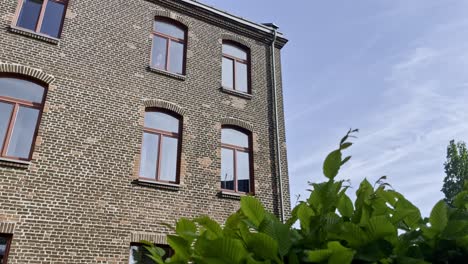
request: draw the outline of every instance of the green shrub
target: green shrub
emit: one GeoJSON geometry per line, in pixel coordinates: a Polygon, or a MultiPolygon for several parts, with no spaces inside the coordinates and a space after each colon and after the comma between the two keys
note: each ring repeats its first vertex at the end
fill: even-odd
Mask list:
{"type": "Polygon", "coordinates": [[[195,219],[179,219],[174,230],[175,235],[168,235],[168,243],[175,251],[175,255],[163,262],[161,255],[163,251],[146,242],[152,259],[157,263],[237,264],[310,263],[329,263],[333,264],[360,263],[468,263],[468,186],[454,198],[453,208],[448,206],[443,200],[437,203],[432,210],[429,218],[422,218],[419,209],[410,202],[401,194],[393,190],[384,176],[373,186],[366,179],[362,182],[356,193],[357,198],[354,204],[346,194],[348,187],[345,181],[336,181],[339,170],[351,157],[343,157],[342,152],[353,144],[349,140],[356,131],[351,131],[340,141],[339,148],[330,153],[325,160],[323,167],[324,175],[330,180],[322,183],[313,183],[309,198],[305,201],[301,202],[293,209],[291,218],[285,223],[281,223],[276,216],[266,211],[261,203],[255,197],[242,197],[240,210],[229,217],[223,227],[205,215],[195,219]]]}

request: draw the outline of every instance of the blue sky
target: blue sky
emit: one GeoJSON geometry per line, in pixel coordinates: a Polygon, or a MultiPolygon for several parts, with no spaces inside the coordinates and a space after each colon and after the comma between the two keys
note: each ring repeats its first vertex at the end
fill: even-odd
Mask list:
{"type": "Polygon", "coordinates": [[[257,22],[275,22],[290,40],[282,52],[283,74],[286,116],[289,166],[292,198],[300,194],[303,198],[307,196],[304,185],[308,181],[323,181],[321,166],[326,154],[337,146],[338,141],[350,127],[360,129],[359,138],[348,152],[354,158],[340,173],[341,179],[351,179],[354,193],[363,177],[375,182],[381,175],[387,175],[394,188],[420,207],[424,216],[428,216],[432,207],[443,195],[440,191],[444,176],[443,165],[449,140],[468,140],[468,50],[468,1],[448,0],[361,0],[357,1],[313,0],[280,1],[276,0],[202,0],[205,3],[257,22]]]}

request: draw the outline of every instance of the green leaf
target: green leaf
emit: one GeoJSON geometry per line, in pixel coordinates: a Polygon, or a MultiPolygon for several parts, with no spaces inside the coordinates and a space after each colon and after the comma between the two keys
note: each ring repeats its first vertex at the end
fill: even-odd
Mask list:
{"type": "Polygon", "coordinates": [[[181,237],[189,241],[189,244],[195,238],[197,237],[197,228],[195,224],[195,223],[190,220],[185,218],[181,218],[176,224],[176,233],[181,237]]]}
{"type": "Polygon", "coordinates": [[[439,233],[443,231],[445,228],[447,224],[448,220],[447,211],[447,207],[446,203],[442,200],[441,199],[434,207],[431,212],[429,219],[430,225],[431,223],[431,228],[435,230],[439,233]]]}
{"type": "Polygon", "coordinates": [[[211,239],[215,239],[220,237],[223,236],[223,231],[221,227],[218,223],[207,216],[203,216],[195,219],[194,221],[206,229],[206,231],[211,239]]]}
{"type": "Polygon", "coordinates": [[[341,166],[341,161],[342,155],[340,150],[335,150],[328,155],[324,162],[323,168],[323,172],[326,177],[333,180],[338,173],[341,166]]]}
{"type": "Polygon", "coordinates": [[[245,196],[241,198],[241,210],[244,215],[257,227],[259,226],[265,217],[266,213],[264,208],[260,201],[253,197],[249,196],[245,196]]]}
{"type": "Polygon", "coordinates": [[[393,247],[391,243],[385,240],[381,239],[380,240],[374,241],[358,249],[358,252],[355,257],[357,259],[362,260],[373,263],[377,262],[382,259],[390,257],[392,253],[393,247]]]}
{"type": "Polygon", "coordinates": [[[350,156],[348,156],[344,158],[341,163],[340,166],[342,166],[348,162],[352,157],[350,156]]]}
{"type": "Polygon", "coordinates": [[[306,231],[310,229],[311,217],[315,215],[313,210],[305,203],[301,203],[298,207],[297,214],[298,219],[299,217],[300,224],[302,229],[306,230],[306,231]]]}
{"type": "Polygon", "coordinates": [[[352,250],[348,248],[344,247],[338,242],[329,242],[328,245],[328,249],[331,249],[333,252],[328,261],[329,264],[349,264],[352,262],[355,252],[352,250]]]}
{"type": "Polygon", "coordinates": [[[317,250],[306,250],[305,253],[305,257],[308,262],[318,262],[316,263],[322,262],[328,259],[333,253],[333,251],[329,249],[321,249],[317,250]]]}
{"type": "Polygon", "coordinates": [[[290,229],[288,225],[282,223],[277,220],[275,216],[271,215],[270,216],[265,218],[265,219],[259,227],[259,231],[273,238],[278,244],[278,250],[281,257],[284,257],[289,251],[292,245],[290,234],[290,229]]]}
{"type": "Polygon", "coordinates": [[[258,259],[267,260],[272,260],[279,261],[278,256],[278,243],[274,239],[267,235],[262,233],[254,233],[250,235],[250,236],[247,242],[247,247],[258,259]]]}
{"type": "Polygon", "coordinates": [[[338,205],[337,206],[338,210],[342,216],[350,218],[353,214],[354,212],[354,208],[351,200],[346,194],[342,194],[338,201],[338,205]]]}
{"type": "MultiPolygon", "coordinates": [[[[248,254],[241,241],[240,240],[223,237],[215,240],[208,240],[203,238],[198,239],[195,243],[195,250],[199,259],[202,259],[206,263],[224,263],[230,263],[234,264],[241,263],[246,258],[248,254]]],[[[196,263],[204,263],[202,262],[196,261],[196,263]]]]}
{"type": "Polygon", "coordinates": [[[340,149],[343,150],[344,150],[352,146],[353,144],[354,143],[346,142],[342,144],[341,143],[340,149]]]}
{"type": "Polygon", "coordinates": [[[181,237],[173,235],[168,235],[167,238],[168,243],[171,248],[175,251],[175,256],[174,254],[173,259],[183,261],[187,261],[190,257],[191,253],[190,244],[188,241],[181,237]]]}
{"type": "Polygon", "coordinates": [[[377,239],[384,238],[388,236],[397,236],[397,230],[395,226],[388,220],[386,216],[376,216],[378,217],[373,217],[369,219],[369,224],[368,226],[369,232],[371,239],[377,239]]]}
{"type": "Polygon", "coordinates": [[[348,246],[353,248],[357,248],[368,243],[369,241],[368,235],[357,225],[353,223],[349,222],[345,222],[340,224],[336,230],[329,233],[329,239],[342,240],[346,241],[348,246]]]}

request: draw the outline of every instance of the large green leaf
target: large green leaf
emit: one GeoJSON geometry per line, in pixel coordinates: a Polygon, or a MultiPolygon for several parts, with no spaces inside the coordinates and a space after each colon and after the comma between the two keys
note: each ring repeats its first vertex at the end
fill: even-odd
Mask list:
{"type": "Polygon", "coordinates": [[[305,257],[307,262],[314,262],[318,263],[322,262],[326,260],[333,254],[333,251],[330,249],[321,249],[317,250],[309,250],[305,251],[305,257]]]}
{"type": "Polygon", "coordinates": [[[324,162],[323,168],[323,172],[326,177],[333,180],[338,173],[341,166],[342,159],[342,155],[340,150],[335,150],[328,155],[324,162]]]}
{"type": "Polygon", "coordinates": [[[220,237],[223,236],[223,231],[221,227],[218,223],[207,216],[203,216],[195,219],[194,221],[198,223],[198,224],[206,229],[207,236],[211,238],[211,239],[215,239],[220,237]]]}
{"type": "Polygon", "coordinates": [[[177,221],[176,226],[176,233],[181,237],[185,239],[190,242],[194,240],[193,239],[197,237],[197,229],[196,224],[192,221],[188,219],[184,218],[182,218],[177,221]]]}
{"type": "Polygon", "coordinates": [[[278,254],[278,244],[276,240],[265,234],[261,233],[254,233],[250,235],[250,236],[247,242],[247,247],[250,252],[254,253],[255,258],[258,260],[272,260],[279,261],[278,254]]]}
{"type": "Polygon", "coordinates": [[[342,194],[338,201],[338,205],[337,207],[339,211],[342,216],[350,218],[353,215],[354,211],[353,205],[351,200],[346,194],[342,194]]]}
{"type": "Polygon", "coordinates": [[[392,236],[396,238],[397,234],[397,228],[388,220],[386,216],[376,216],[378,217],[373,217],[369,219],[369,222],[368,229],[371,239],[375,239],[374,240],[387,237],[388,236],[392,236]]]}
{"type": "Polygon", "coordinates": [[[215,240],[208,240],[204,238],[199,238],[195,243],[195,250],[198,256],[202,259],[211,259],[212,262],[204,262],[207,263],[223,263],[221,262],[216,262],[219,260],[224,261],[224,263],[231,263],[233,264],[242,263],[248,254],[241,241],[240,240],[223,237],[215,240]]]}
{"type": "Polygon", "coordinates": [[[168,243],[171,248],[175,251],[175,256],[174,254],[173,259],[183,261],[188,261],[191,255],[191,251],[190,244],[188,241],[181,237],[173,235],[168,235],[167,238],[168,243]]]}
{"type": "Polygon", "coordinates": [[[368,243],[369,241],[368,235],[357,225],[349,222],[345,222],[340,224],[336,230],[329,233],[329,239],[340,240],[346,241],[348,246],[353,248],[357,248],[368,243]]]}
{"type": "Polygon", "coordinates": [[[268,215],[264,220],[260,226],[259,231],[273,238],[278,244],[278,250],[281,257],[284,257],[289,251],[292,245],[292,241],[290,235],[290,230],[289,226],[280,222],[272,215],[268,215]]]}
{"type": "Polygon", "coordinates": [[[264,208],[260,201],[253,197],[249,196],[245,196],[241,198],[241,210],[242,212],[251,222],[253,224],[257,227],[259,226],[265,217],[266,213],[264,208]]]}
{"type": "Polygon", "coordinates": [[[333,252],[328,261],[329,264],[350,264],[352,261],[355,253],[356,252],[352,250],[343,246],[338,242],[329,242],[328,245],[328,249],[331,249],[333,252]]]}
{"type": "Polygon", "coordinates": [[[357,253],[356,254],[355,258],[361,260],[362,260],[373,263],[377,262],[382,259],[390,257],[392,253],[393,247],[391,243],[385,240],[381,239],[380,240],[374,241],[366,245],[359,248],[357,253]]]}
{"type": "Polygon", "coordinates": [[[441,200],[434,207],[431,212],[429,219],[430,225],[431,223],[431,228],[438,232],[438,233],[442,232],[445,228],[448,222],[447,209],[448,209],[445,201],[441,200]]]}

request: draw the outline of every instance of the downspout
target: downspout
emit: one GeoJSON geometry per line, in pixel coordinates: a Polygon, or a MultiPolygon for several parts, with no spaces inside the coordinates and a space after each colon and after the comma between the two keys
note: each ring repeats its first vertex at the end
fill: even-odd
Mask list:
{"type": "Polygon", "coordinates": [[[277,34],[278,27],[273,23],[264,24],[272,29],[273,39],[271,45],[271,55],[270,62],[271,60],[272,81],[273,113],[275,137],[276,149],[276,155],[275,155],[277,167],[278,190],[279,194],[278,196],[279,200],[280,221],[284,223],[285,221],[285,215],[283,191],[282,163],[281,162],[281,144],[279,123],[278,106],[278,97],[276,73],[276,53],[275,46],[277,38],[277,34]]]}

